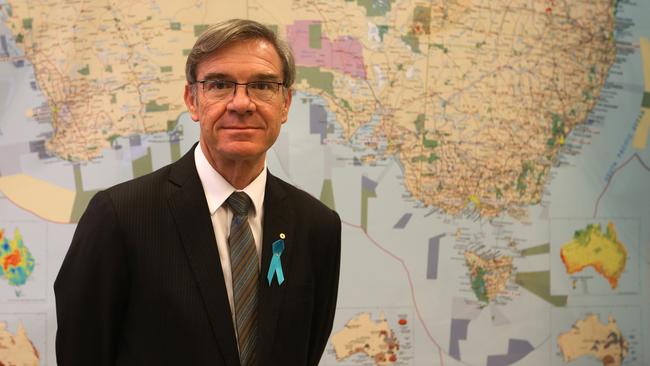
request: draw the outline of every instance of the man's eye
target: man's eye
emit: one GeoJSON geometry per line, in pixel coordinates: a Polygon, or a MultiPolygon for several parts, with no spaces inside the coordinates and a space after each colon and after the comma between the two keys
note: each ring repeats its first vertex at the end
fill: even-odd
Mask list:
{"type": "Polygon", "coordinates": [[[222,90],[229,89],[231,88],[231,84],[229,82],[221,80],[215,80],[207,83],[208,89],[211,90],[222,90]]]}
{"type": "Polygon", "coordinates": [[[255,83],[250,83],[249,86],[250,88],[263,91],[273,90],[275,84],[267,82],[253,82],[255,83]]]}

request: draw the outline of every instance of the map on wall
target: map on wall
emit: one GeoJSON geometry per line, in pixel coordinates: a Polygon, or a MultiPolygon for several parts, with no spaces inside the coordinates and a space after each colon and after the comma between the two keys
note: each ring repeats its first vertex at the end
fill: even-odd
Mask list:
{"type": "Polygon", "coordinates": [[[54,365],[55,310],[52,286],[76,224],[92,196],[99,190],[148,173],[178,159],[198,140],[198,129],[186,113],[183,97],[185,59],[197,36],[211,24],[229,18],[250,18],[268,25],[288,41],[295,54],[297,75],[289,118],[267,159],[270,172],[307,191],[340,213],[343,223],[342,264],[337,316],[321,365],[643,365],[650,362],[650,338],[642,329],[650,329],[650,147],[650,3],[606,0],[561,2],[553,0],[477,1],[326,0],[221,2],[217,1],[80,2],[0,0],[0,310],[17,315],[2,332],[13,339],[38,339],[36,365],[54,365]],[[44,326],[27,328],[19,319],[45,313],[44,326]]]}

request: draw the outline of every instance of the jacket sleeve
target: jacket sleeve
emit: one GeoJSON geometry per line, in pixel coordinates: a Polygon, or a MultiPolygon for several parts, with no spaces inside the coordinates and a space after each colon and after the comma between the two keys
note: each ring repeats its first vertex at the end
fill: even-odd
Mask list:
{"type": "Polygon", "coordinates": [[[317,366],[323,353],[332,330],[336,307],[339,282],[340,261],[341,249],[341,222],[338,215],[334,211],[329,223],[325,226],[327,231],[323,235],[324,238],[316,249],[317,253],[314,263],[318,263],[317,276],[317,281],[315,291],[315,307],[313,315],[309,347],[308,366],[317,366]]]}
{"type": "Polygon", "coordinates": [[[94,196],[79,223],[54,285],[58,328],[56,336],[56,357],[59,366],[94,365],[115,365],[115,356],[116,344],[126,306],[128,292],[128,275],[127,258],[123,235],[121,234],[115,210],[106,192],[99,192],[94,196]]]}

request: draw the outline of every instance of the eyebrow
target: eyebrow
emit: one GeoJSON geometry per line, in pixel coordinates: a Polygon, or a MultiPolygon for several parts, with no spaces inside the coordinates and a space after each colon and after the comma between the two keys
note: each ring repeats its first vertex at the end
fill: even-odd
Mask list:
{"type": "MultiPolygon", "coordinates": [[[[251,80],[256,81],[268,81],[281,82],[281,78],[274,74],[269,74],[259,73],[261,74],[256,74],[252,76],[251,80]]],[[[221,73],[209,73],[203,76],[203,80],[220,80],[218,79],[227,80],[231,80],[235,78],[227,74],[221,73]]]]}

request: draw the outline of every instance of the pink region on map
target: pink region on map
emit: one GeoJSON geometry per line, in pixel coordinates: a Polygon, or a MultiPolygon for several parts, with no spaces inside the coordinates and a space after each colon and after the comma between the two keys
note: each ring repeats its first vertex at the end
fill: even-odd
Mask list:
{"type": "Polygon", "coordinates": [[[340,37],[333,42],[323,34],[321,37],[321,48],[311,48],[309,44],[309,29],[310,25],[322,23],[319,21],[297,21],[292,25],[287,26],[287,38],[294,52],[295,60],[297,65],[312,67],[320,66],[340,71],[357,78],[366,79],[366,73],[363,58],[361,43],[356,39],[352,37],[340,37]]]}

